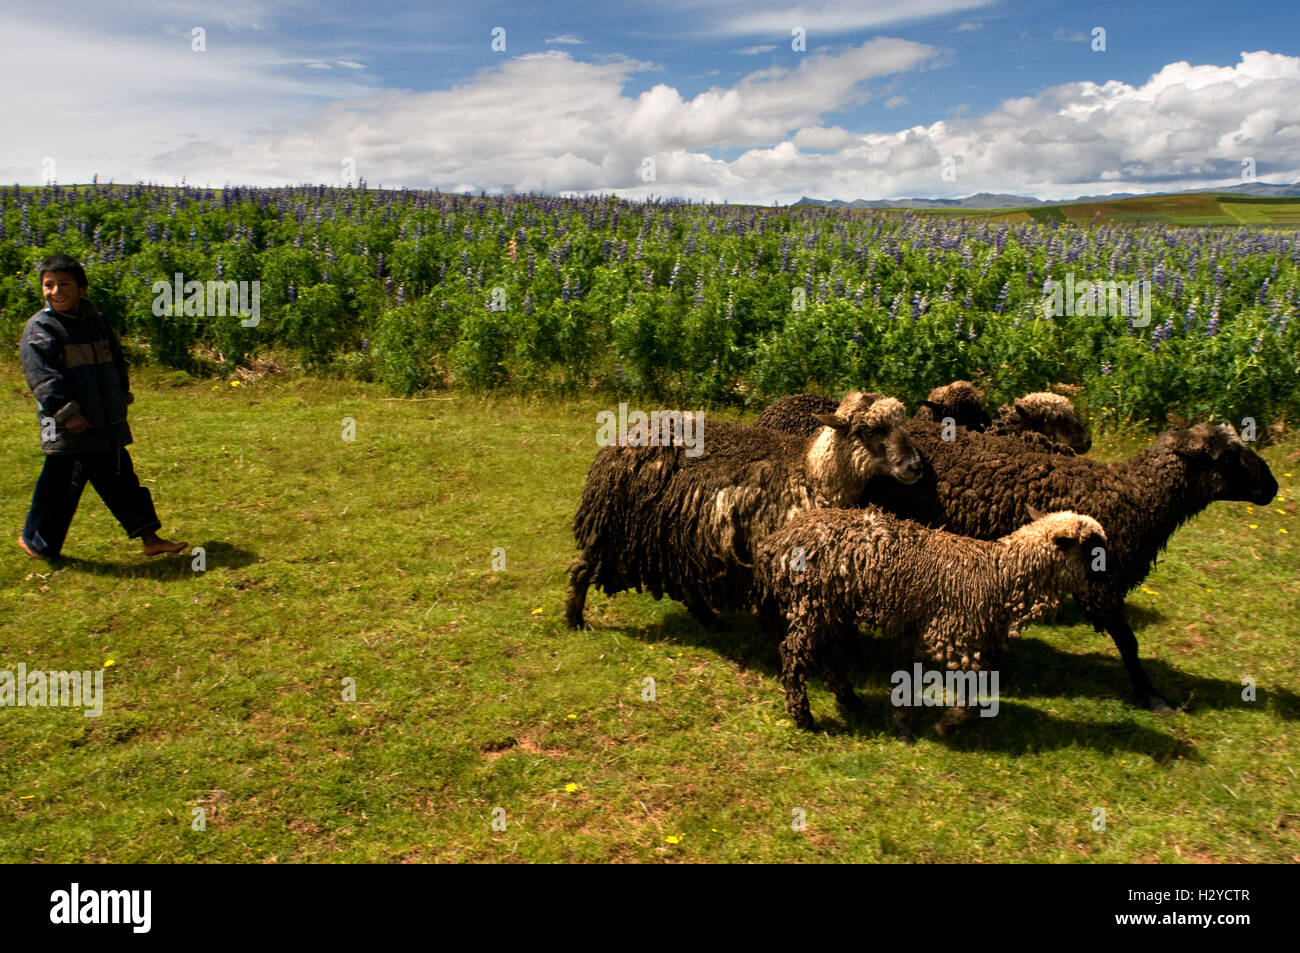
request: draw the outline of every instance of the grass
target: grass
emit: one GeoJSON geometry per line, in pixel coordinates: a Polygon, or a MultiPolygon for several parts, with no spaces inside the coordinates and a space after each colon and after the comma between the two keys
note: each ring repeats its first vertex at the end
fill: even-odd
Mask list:
{"type": "MultiPolygon", "coordinates": [[[[1300,603],[1294,498],[1300,441],[1263,450],[1284,489],[1273,505],[1217,504],[1175,536],[1166,560],[1128,602],[1154,683],[1187,711],[1167,719],[1133,708],[1116,650],[1068,608],[1055,625],[1034,626],[1011,650],[1002,674],[1001,712],[940,741],[928,731],[934,712],[914,712],[915,747],[900,743],[889,728],[888,673],[902,663],[881,640],[865,640],[855,673],[868,711],[847,722],[820,681],[810,685],[816,733],[793,729],[765,642],[747,616],[706,633],[677,604],[634,593],[589,600],[590,632],[570,633],[561,622],[567,565],[575,553],[569,527],[594,446],[596,399],[569,402],[460,395],[393,401],[366,384],[278,375],[240,386],[201,380],[175,387],[156,372],[137,374],[133,456],[169,532],[206,548],[207,572],[193,572],[190,557],[144,558],[88,489],[58,567],[27,558],[14,543],[41,460],[32,403],[17,368],[1,366],[4,521],[12,528],[0,554],[0,669],[106,669],[103,717],[55,708],[0,708],[0,860],[29,862],[564,861],[1299,861],[1296,629],[1300,603]],[[1242,700],[1242,677],[1257,679],[1258,699],[1242,700]],[[344,416],[356,419],[356,441],[342,440],[344,416]],[[1106,830],[1093,830],[1094,808],[1105,808],[1106,830]],[[494,808],[504,809],[505,830],[493,830],[494,808]]],[[[1143,441],[1106,438],[1093,455],[1118,457],[1143,441]]]]}
{"type": "Polygon", "coordinates": [[[1167,195],[1139,196],[1046,206],[1029,206],[994,209],[926,208],[923,213],[1012,223],[1035,222],[1042,224],[1072,223],[1081,227],[1096,224],[1168,225],[1173,226],[1236,225],[1258,225],[1288,227],[1300,224],[1300,198],[1256,196],[1207,192],[1167,195]]]}

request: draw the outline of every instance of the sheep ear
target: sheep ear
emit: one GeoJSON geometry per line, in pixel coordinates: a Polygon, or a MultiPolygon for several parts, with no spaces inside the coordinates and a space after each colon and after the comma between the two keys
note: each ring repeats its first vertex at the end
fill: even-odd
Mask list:
{"type": "Polygon", "coordinates": [[[1027,505],[1026,509],[1032,520],[1037,520],[1043,518],[1044,514],[1032,506],[1027,505]]]}
{"type": "Polygon", "coordinates": [[[1074,537],[1067,535],[1054,537],[1053,541],[1057,548],[1061,550],[1070,550],[1077,542],[1074,537]]]}
{"type": "Polygon", "coordinates": [[[817,413],[812,415],[817,420],[825,426],[830,427],[840,433],[846,433],[851,423],[837,414],[825,414],[817,413]]]}

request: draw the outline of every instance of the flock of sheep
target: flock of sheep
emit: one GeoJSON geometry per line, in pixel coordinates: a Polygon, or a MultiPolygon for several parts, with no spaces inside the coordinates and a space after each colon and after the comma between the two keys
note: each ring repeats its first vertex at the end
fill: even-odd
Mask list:
{"type": "MultiPolygon", "coordinates": [[[[841,706],[860,708],[836,649],[867,625],[905,642],[912,654],[949,671],[976,672],[994,669],[1008,639],[1073,595],[1092,626],[1110,634],[1122,656],[1140,704],[1162,714],[1174,710],[1152,685],[1138,658],[1136,638],[1124,615],[1124,596],[1144,579],[1176,528],[1216,500],[1268,503],[1279,488],[1266,463],[1245,445],[1231,426],[1202,424],[1162,434],[1147,450],[1110,465],[1084,457],[1092,441],[1067,398],[1051,393],[1028,394],[989,417],[980,390],[960,380],[934,390],[912,418],[896,398],[853,391],[838,403],[809,393],[782,397],[750,427],[711,421],[701,455],[686,455],[680,446],[607,446],[600,450],[589,472],[573,528],[582,555],[571,567],[566,621],[583,629],[586,592],[593,585],[610,595],[631,588],[680,601],[702,625],[711,625],[717,612],[756,610],[777,640],[788,711],[799,726],[813,726],[805,685],[805,670],[816,663],[841,706]]],[[[940,734],[963,719],[969,709],[957,705],[935,725],[940,734]]],[[[905,715],[895,718],[906,735],[905,715]]]]}

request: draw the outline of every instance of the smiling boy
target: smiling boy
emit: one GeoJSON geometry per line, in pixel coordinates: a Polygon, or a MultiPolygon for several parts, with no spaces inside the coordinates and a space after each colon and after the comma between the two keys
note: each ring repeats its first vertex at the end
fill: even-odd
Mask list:
{"type": "Polygon", "coordinates": [[[20,355],[26,379],[37,401],[45,463],[37,482],[26,524],[17,542],[31,557],[58,557],[86,482],[90,482],[131,538],[141,538],[145,555],[183,551],[187,543],[164,540],[155,532],[161,527],[149,491],[140,484],[125,446],[133,441],[126,419],[126,407],[131,401],[125,359],[116,336],[94,306],[83,297],[88,286],[84,269],[74,258],[56,254],[38,265],[45,308],[29,319],[20,340],[20,355]]]}

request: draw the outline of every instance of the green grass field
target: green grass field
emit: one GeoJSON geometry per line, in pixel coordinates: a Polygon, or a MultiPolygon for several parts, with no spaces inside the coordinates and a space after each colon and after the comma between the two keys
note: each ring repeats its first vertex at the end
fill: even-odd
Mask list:
{"type": "MultiPolygon", "coordinates": [[[[815,734],[792,728],[766,643],[748,616],[706,633],[677,604],[634,593],[589,600],[590,632],[570,633],[561,622],[567,567],[575,553],[569,526],[595,446],[596,398],[575,403],[451,394],[395,401],[368,384],[281,375],[239,385],[200,380],[175,387],[152,371],[137,372],[133,456],[170,533],[206,548],[207,572],[193,572],[190,557],[143,557],[88,488],[58,567],[30,559],[15,545],[41,459],[32,400],[16,367],[1,367],[4,520],[9,541],[0,547],[0,669],[103,669],[106,683],[102,718],[65,708],[0,708],[0,860],[25,862],[562,861],[1300,861],[1298,782],[1300,563],[1294,499],[1300,440],[1262,449],[1283,489],[1270,507],[1218,503],[1184,529],[1129,607],[1151,678],[1184,712],[1166,719],[1132,707],[1119,655],[1069,607],[1055,624],[1035,626],[1007,653],[999,717],[971,720],[954,738],[935,739],[932,710],[914,713],[915,746],[900,743],[889,728],[888,673],[903,663],[883,640],[865,640],[855,676],[868,710],[847,722],[820,681],[811,683],[815,734]],[[1257,680],[1257,700],[1242,700],[1242,678],[1257,680]],[[355,418],[356,441],[343,440],[343,417],[355,418]]],[[[1103,438],[1093,456],[1115,459],[1150,438],[1103,438]]]]}
{"type": "Polygon", "coordinates": [[[1030,206],[995,209],[978,209],[926,208],[923,213],[1010,222],[1071,223],[1080,226],[1095,224],[1164,225],[1177,226],[1232,225],[1258,225],[1288,227],[1300,226],[1300,198],[1279,198],[1208,192],[1167,195],[1137,196],[1121,199],[1080,202],[1049,206],[1030,206]]]}

